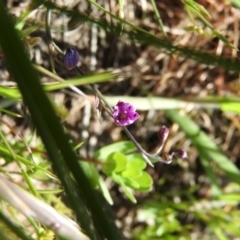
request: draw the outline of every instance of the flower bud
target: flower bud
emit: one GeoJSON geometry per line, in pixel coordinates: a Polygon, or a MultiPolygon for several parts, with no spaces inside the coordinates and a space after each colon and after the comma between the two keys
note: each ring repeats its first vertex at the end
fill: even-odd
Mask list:
{"type": "Polygon", "coordinates": [[[189,158],[188,157],[188,156],[186,151],[182,149],[179,149],[174,152],[176,155],[177,156],[180,158],[185,159],[189,158]]]}
{"type": "Polygon", "coordinates": [[[75,47],[68,47],[65,53],[64,58],[64,65],[70,70],[77,66],[77,65],[79,61],[79,54],[75,47]]]}
{"type": "Polygon", "coordinates": [[[164,143],[168,137],[169,133],[169,129],[165,126],[162,126],[160,130],[158,132],[158,136],[161,142],[164,143]]]}

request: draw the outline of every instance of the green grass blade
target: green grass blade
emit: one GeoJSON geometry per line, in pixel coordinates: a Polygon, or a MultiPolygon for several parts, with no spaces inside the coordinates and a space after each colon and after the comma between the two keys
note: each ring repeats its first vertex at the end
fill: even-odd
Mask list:
{"type": "Polygon", "coordinates": [[[69,79],[63,82],[57,83],[52,83],[44,86],[44,89],[47,91],[51,91],[66,88],[70,86],[70,85],[77,86],[101,82],[108,81],[113,78],[113,74],[107,73],[100,73],[102,74],[98,74],[90,76],[82,77],[78,77],[71,79],[69,79]]]}
{"type": "Polygon", "coordinates": [[[167,33],[165,32],[161,17],[160,18],[160,14],[158,10],[156,5],[155,0],[151,0],[151,3],[156,17],[160,28],[164,36],[167,37],[167,33]]]}
{"type": "Polygon", "coordinates": [[[21,98],[21,94],[19,92],[17,88],[12,88],[4,87],[0,86],[0,96],[7,97],[5,98],[12,99],[19,99],[21,98]]]}
{"type": "Polygon", "coordinates": [[[139,110],[151,110],[156,109],[154,110],[171,109],[177,109],[186,108],[190,106],[196,108],[218,109],[220,108],[220,102],[218,101],[209,100],[208,102],[207,98],[204,102],[204,100],[199,101],[199,99],[188,99],[188,101],[183,100],[185,99],[171,98],[166,98],[150,96],[148,97],[141,97],[121,96],[104,96],[105,99],[109,102],[111,106],[115,106],[118,101],[120,100],[131,103],[132,104],[139,110]]]}
{"type": "MultiPolygon", "coordinates": [[[[108,72],[91,75],[82,77],[77,77],[70,79],[65,80],[57,76],[45,69],[44,69],[44,73],[46,73],[51,77],[52,77],[58,81],[61,81],[57,83],[52,83],[45,85],[44,86],[44,90],[47,91],[52,91],[67,88],[71,86],[71,85],[76,86],[80,86],[88,84],[97,83],[108,81],[112,79],[115,75],[111,73],[108,72]]],[[[18,88],[14,88],[2,87],[0,85],[0,95],[7,98],[12,99],[21,99],[21,95],[18,88]]],[[[40,68],[39,66],[38,71],[40,68]]],[[[42,66],[41,69],[43,69],[42,66]]]]}
{"type": "Polygon", "coordinates": [[[178,109],[187,108],[191,106],[193,108],[218,109],[228,112],[234,112],[240,114],[240,98],[234,96],[230,97],[208,96],[204,98],[198,99],[200,98],[188,98],[187,100],[178,98],[167,98],[151,96],[145,97],[118,96],[103,96],[109,102],[111,106],[115,106],[118,101],[121,100],[127,102],[129,102],[135,106],[139,110],[149,110],[156,109],[154,110],[171,109],[178,109]]]}
{"type": "MultiPolygon", "coordinates": [[[[19,115],[21,114],[15,113],[6,109],[0,107],[0,112],[2,112],[10,116],[17,117],[15,118],[20,118],[23,116],[19,115]]],[[[1,102],[0,105],[1,107],[1,102]]]]}
{"type": "MultiPolygon", "coordinates": [[[[29,167],[29,166],[37,169],[42,171],[52,177],[52,178],[56,178],[53,174],[40,166],[36,164],[17,154],[15,154],[15,157],[16,159],[24,164],[29,167]]],[[[11,158],[12,155],[11,154],[7,148],[1,145],[0,146],[0,153],[3,158],[6,157],[11,158]]]]}
{"type": "Polygon", "coordinates": [[[13,160],[15,160],[24,178],[27,183],[30,190],[35,196],[39,197],[39,195],[35,187],[30,178],[23,167],[22,166],[20,162],[16,157],[15,153],[14,152],[4,135],[0,130],[0,139],[1,139],[8,150],[13,160]]]}
{"type": "Polygon", "coordinates": [[[9,217],[5,216],[3,212],[0,209],[0,220],[6,224],[9,228],[10,229],[21,239],[24,240],[32,240],[32,238],[28,236],[16,225],[11,221],[10,221],[9,217]]]}

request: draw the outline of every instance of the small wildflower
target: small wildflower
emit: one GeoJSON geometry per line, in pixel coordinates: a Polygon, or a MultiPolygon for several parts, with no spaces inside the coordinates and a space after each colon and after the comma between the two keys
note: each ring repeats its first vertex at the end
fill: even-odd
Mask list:
{"type": "Polygon", "coordinates": [[[136,111],[135,107],[128,103],[125,103],[121,101],[120,100],[114,108],[113,113],[113,117],[116,124],[120,126],[126,126],[131,124],[136,121],[139,117],[139,115],[136,111]]]}
{"type": "Polygon", "coordinates": [[[79,61],[79,54],[75,47],[68,47],[64,56],[64,63],[66,67],[70,70],[77,66],[77,65],[79,61]]]}

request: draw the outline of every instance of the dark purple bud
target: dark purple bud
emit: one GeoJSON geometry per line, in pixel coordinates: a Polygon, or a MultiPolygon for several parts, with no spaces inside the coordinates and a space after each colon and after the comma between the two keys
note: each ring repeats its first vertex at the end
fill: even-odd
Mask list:
{"type": "Polygon", "coordinates": [[[139,115],[136,111],[135,107],[128,103],[126,103],[121,101],[120,100],[114,108],[113,111],[113,118],[116,124],[120,126],[126,126],[131,124],[136,121],[139,117],[139,115]]]}
{"type": "Polygon", "coordinates": [[[64,58],[64,63],[66,67],[70,70],[77,66],[77,65],[79,61],[79,54],[75,47],[68,47],[65,53],[64,58]]]}
{"type": "Polygon", "coordinates": [[[158,136],[161,142],[164,143],[166,140],[169,134],[169,130],[166,126],[162,126],[160,130],[158,132],[158,136]]]}
{"type": "Polygon", "coordinates": [[[180,158],[185,159],[189,158],[188,157],[188,156],[186,151],[182,149],[179,149],[174,152],[176,155],[177,156],[180,158]]]}

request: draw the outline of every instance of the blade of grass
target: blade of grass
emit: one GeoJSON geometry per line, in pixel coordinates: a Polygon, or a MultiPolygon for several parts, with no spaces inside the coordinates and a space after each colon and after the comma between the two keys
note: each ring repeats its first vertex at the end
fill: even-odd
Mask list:
{"type": "MultiPolygon", "coordinates": [[[[67,88],[72,86],[70,85],[76,86],[80,86],[88,84],[95,83],[103,82],[111,80],[111,79],[116,75],[108,72],[91,75],[90,76],[78,77],[70,79],[65,80],[54,74],[50,72],[42,67],[34,65],[35,68],[39,71],[60,82],[56,83],[52,83],[45,85],[44,86],[45,91],[52,91],[67,88]]],[[[18,88],[14,88],[2,87],[0,85],[0,95],[11,99],[19,99],[21,98],[21,94],[19,92],[18,88]]]]}
{"type": "Polygon", "coordinates": [[[33,64],[34,68],[38,71],[60,82],[67,82],[65,83],[66,85],[68,81],[69,84],[76,85],[81,85],[94,83],[98,83],[106,81],[108,81],[117,75],[109,72],[107,72],[99,73],[86,76],[81,76],[66,80],[53,73],[46,69],[41,66],[33,64]]]}
{"type": "Polygon", "coordinates": [[[21,98],[21,94],[19,92],[17,88],[12,88],[4,87],[0,86],[0,95],[7,98],[8,99],[19,99],[21,98]]]}
{"type": "Polygon", "coordinates": [[[15,160],[24,178],[28,185],[29,189],[35,196],[40,197],[36,189],[35,188],[35,187],[30,178],[23,167],[22,166],[20,162],[16,157],[14,152],[7,140],[1,130],[0,133],[0,140],[1,138],[4,144],[8,150],[13,160],[15,160]]]}
{"type": "Polygon", "coordinates": [[[120,96],[114,97],[116,96],[104,96],[105,100],[109,102],[111,106],[115,106],[117,102],[121,99],[123,101],[128,102],[132,104],[139,110],[147,110],[174,109],[185,108],[189,107],[200,108],[218,109],[220,108],[220,104],[216,101],[217,102],[211,101],[205,101],[199,102],[198,99],[190,99],[187,101],[181,100],[183,99],[171,98],[164,98],[151,96],[147,97],[138,97],[120,96]]]}
{"type": "Polygon", "coordinates": [[[160,18],[160,14],[158,10],[156,5],[155,0],[151,0],[152,8],[153,6],[154,13],[158,22],[160,29],[165,37],[167,38],[167,33],[165,32],[161,17],[160,18]]]}
{"type": "Polygon", "coordinates": [[[113,75],[109,73],[106,73],[102,74],[97,74],[94,76],[89,76],[83,79],[81,79],[81,77],[70,79],[67,80],[63,82],[57,83],[51,83],[44,86],[44,90],[48,91],[52,91],[61,89],[69,87],[70,85],[79,86],[94,83],[108,81],[111,79],[112,79],[113,75]]]}
{"type": "Polygon", "coordinates": [[[25,234],[19,227],[20,226],[15,225],[12,221],[10,221],[9,217],[5,216],[5,215],[0,209],[0,217],[1,221],[5,223],[9,228],[10,229],[16,234],[16,236],[20,237],[23,240],[33,240],[33,239],[25,234]]]}
{"type": "Polygon", "coordinates": [[[202,156],[201,155],[200,159],[203,166],[207,175],[211,181],[212,191],[212,196],[220,196],[222,194],[221,187],[219,185],[217,176],[213,170],[212,165],[211,167],[211,162],[206,158],[202,156]]]}
{"type": "Polygon", "coordinates": [[[151,110],[156,109],[154,110],[170,109],[193,108],[220,109],[223,111],[231,112],[240,113],[240,98],[235,96],[231,97],[207,96],[204,98],[198,99],[200,98],[190,98],[186,99],[172,98],[164,98],[151,96],[147,97],[138,97],[120,96],[114,97],[116,96],[103,96],[109,102],[111,106],[115,106],[117,102],[121,99],[122,101],[129,102],[135,106],[139,110],[151,110]]]}
{"type": "MultiPolygon", "coordinates": [[[[50,176],[55,179],[56,179],[56,176],[50,172],[40,166],[17,154],[14,155],[17,160],[23,163],[27,166],[33,167],[37,169],[42,171],[50,176]]],[[[0,145],[0,152],[2,157],[6,157],[4,156],[10,157],[12,156],[8,148],[5,147],[0,145]]]]}
{"type": "MultiPolygon", "coordinates": [[[[10,116],[12,116],[17,118],[21,118],[22,116],[21,115],[8,110],[0,107],[0,112],[2,112],[10,116]]],[[[1,107],[1,102],[0,105],[1,107]]]]}

